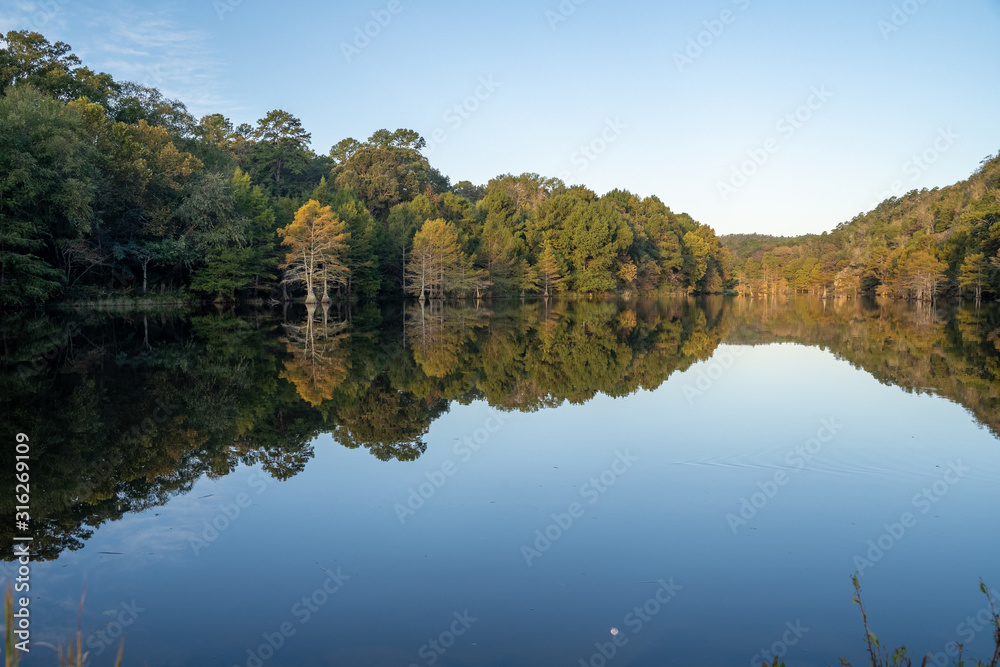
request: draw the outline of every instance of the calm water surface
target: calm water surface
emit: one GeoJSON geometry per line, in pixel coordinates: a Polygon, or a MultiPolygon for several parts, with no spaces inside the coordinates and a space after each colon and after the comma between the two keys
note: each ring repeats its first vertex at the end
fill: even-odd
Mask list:
{"type": "Polygon", "coordinates": [[[757,301],[717,299],[634,302],[333,309],[329,312],[201,313],[151,315],[51,314],[4,320],[3,406],[8,435],[22,430],[32,435],[35,561],[32,571],[34,645],[26,666],[55,664],[44,643],[65,640],[76,628],[81,591],[87,596],[80,620],[93,665],[111,664],[124,625],[126,665],[568,665],[748,665],[779,649],[789,667],[863,660],[863,635],[849,577],[859,570],[871,624],[883,641],[921,655],[961,640],[973,655],[993,655],[989,635],[964,622],[986,606],[979,579],[1000,589],[1000,314],[997,309],[813,300],[757,301]]]}

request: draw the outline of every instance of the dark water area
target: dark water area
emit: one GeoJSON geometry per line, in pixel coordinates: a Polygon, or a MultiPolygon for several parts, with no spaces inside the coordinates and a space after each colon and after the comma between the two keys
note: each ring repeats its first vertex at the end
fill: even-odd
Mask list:
{"type": "MultiPolygon", "coordinates": [[[[777,651],[789,667],[864,660],[864,636],[850,578],[859,572],[872,629],[885,644],[943,656],[950,642],[965,643],[967,656],[993,657],[979,578],[1000,591],[1000,311],[997,307],[806,299],[716,299],[342,306],[316,310],[166,312],[151,314],[66,311],[0,315],[5,469],[13,472],[15,434],[30,437],[31,521],[28,532],[1,521],[5,580],[15,577],[14,538],[31,534],[32,649],[25,666],[56,664],[49,644],[65,643],[80,624],[91,665],[110,665],[123,635],[126,665],[400,665],[756,665],[777,651]]],[[[16,514],[13,488],[0,499],[4,517],[16,514]]]]}

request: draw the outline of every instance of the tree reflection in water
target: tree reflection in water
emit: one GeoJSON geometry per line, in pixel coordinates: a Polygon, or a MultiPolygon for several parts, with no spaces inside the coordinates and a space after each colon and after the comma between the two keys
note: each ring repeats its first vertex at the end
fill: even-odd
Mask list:
{"type": "MultiPolygon", "coordinates": [[[[750,345],[785,342],[822,347],[886,384],[939,395],[961,404],[995,434],[1000,434],[1000,314],[996,306],[968,307],[854,300],[708,298],[610,302],[440,303],[386,306],[322,304],[282,315],[255,312],[161,313],[144,315],[20,313],[3,316],[2,408],[10,427],[31,434],[34,531],[40,558],[52,559],[65,549],[78,549],[100,524],[165,502],[189,490],[200,476],[225,476],[241,464],[258,465],[279,481],[292,477],[308,465],[316,437],[327,432],[342,446],[367,449],[380,460],[414,461],[426,450],[429,427],[452,404],[483,400],[499,410],[536,411],[568,402],[581,405],[600,393],[617,397],[657,388],[674,373],[712,356],[719,344],[750,345]]],[[[5,526],[0,539],[12,544],[12,528],[5,526]]],[[[0,511],[13,512],[11,497],[4,497],[0,511]]]]}

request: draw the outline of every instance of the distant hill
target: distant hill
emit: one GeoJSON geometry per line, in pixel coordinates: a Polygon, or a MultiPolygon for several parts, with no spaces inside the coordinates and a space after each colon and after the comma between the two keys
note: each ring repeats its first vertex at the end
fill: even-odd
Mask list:
{"type": "Polygon", "coordinates": [[[968,179],[944,188],[916,190],[881,202],[876,208],[836,227],[833,231],[796,237],[778,237],[756,234],[722,235],[721,244],[732,253],[734,287],[739,293],[758,294],[802,292],[850,296],[861,292],[925,300],[941,295],[978,297],[1000,297],[1000,153],[985,159],[968,179]]]}

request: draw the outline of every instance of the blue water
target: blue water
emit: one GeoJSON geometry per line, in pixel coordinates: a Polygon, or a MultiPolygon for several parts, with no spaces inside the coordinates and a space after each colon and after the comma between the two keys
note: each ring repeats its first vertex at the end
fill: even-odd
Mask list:
{"type": "Polygon", "coordinates": [[[370,665],[749,665],[777,650],[789,667],[864,660],[864,636],[849,577],[858,570],[872,629],[886,645],[907,644],[911,655],[944,651],[949,642],[965,641],[967,655],[992,656],[991,637],[964,621],[984,608],[980,577],[1000,588],[1000,448],[996,438],[955,401],[880,383],[864,371],[818,347],[787,344],[720,345],[712,358],[675,373],[654,390],[528,412],[498,412],[482,400],[452,405],[429,429],[426,452],[414,462],[380,461],[363,449],[345,449],[327,433],[314,441],[315,456],[300,474],[280,483],[248,465],[218,479],[200,478],[191,490],[160,505],[100,526],[82,549],[32,567],[36,642],[26,665],[54,664],[42,642],[61,642],[76,630],[81,590],[87,589],[81,624],[93,665],[112,664],[120,628],[125,632],[125,665],[370,665]]]}

